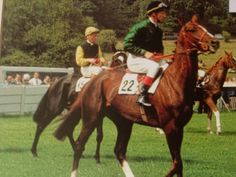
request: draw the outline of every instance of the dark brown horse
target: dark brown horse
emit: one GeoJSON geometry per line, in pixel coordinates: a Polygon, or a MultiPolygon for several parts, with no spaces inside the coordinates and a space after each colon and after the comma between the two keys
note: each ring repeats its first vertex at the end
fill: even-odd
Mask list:
{"type": "MultiPolygon", "coordinates": [[[[74,101],[78,95],[78,92],[75,92],[76,82],[82,76],[79,74],[70,74],[72,75],[67,75],[60,78],[51,85],[45,94],[42,98],[33,116],[33,120],[35,121],[37,125],[34,139],[32,144],[31,151],[34,156],[38,156],[37,152],[37,148],[38,142],[42,133],[47,126],[58,116],[66,109],[69,109],[71,105],[74,101]]],[[[112,58],[110,65],[111,68],[123,67],[126,62],[127,58],[126,53],[121,50],[117,50],[113,46],[115,52],[112,58]]],[[[97,148],[98,150],[103,137],[101,127],[98,126],[97,129],[98,133],[97,134],[97,148]]],[[[75,144],[73,137],[73,130],[68,135],[72,148],[74,148],[75,144]]],[[[99,155],[99,149],[95,155],[97,162],[100,162],[99,155]]],[[[79,117],[75,122],[79,123],[79,117]]]]}
{"type": "Polygon", "coordinates": [[[70,131],[70,127],[76,118],[76,109],[81,108],[83,124],[78,140],[76,142],[76,150],[74,154],[73,166],[72,168],[71,177],[76,177],[80,159],[86,143],[91,134],[99,123],[100,125],[104,116],[108,116],[113,121],[117,128],[118,134],[114,152],[121,165],[126,177],[134,177],[126,159],[126,153],[128,144],[132,130],[133,123],[137,123],[149,126],[162,128],[164,130],[169,148],[172,158],[172,166],[166,177],[173,177],[176,173],[178,177],[182,177],[183,175],[181,154],[180,154],[183,135],[183,128],[188,123],[191,118],[194,101],[193,95],[197,77],[198,52],[215,52],[219,44],[209,32],[203,27],[197,23],[196,18],[194,18],[183,27],[178,36],[176,51],[173,62],[164,72],[158,88],[155,93],[149,96],[150,101],[153,106],[152,109],[153,114],[145,122],[142,118],[140,111],[140,106],[136,103],[137,95],[118,95],[117,91],[122,78],[125,73],[125,69],[120,69],[105,71],[96,76],[84,87],[78,98],[74,103],[68,113],[64,116],[64,120],[54,134],[57,139],[64,139],[70,131]]]}
{"type": "Polygon", "coordinates": [[[216,132],[218,136],[221,132],[220,113],[216,105],[217,100],[220,98],[222,89],[223,89],[223,85],[225,81],[227,73],[229,68],[236,70],[236,60],[233,56],[232,53],[229,53],[225,52],[225,55],[218,60],[208,71],[205,76],[206,82],[203,87],[199,88],[197,88],[196,99],[200,101],[200,106],[203,102],[204,103],[209,107],[208,114],[208,126],[207,128],[209,133],[212,133],[211,126],[212,113],[215,113],[214,114],[216,118],[216,132]]]}
{"type": "MultiPolygon", "coordinates": [[[[69,108],[71,103],[73,103],[77,95],[75,91],[75,87],[77,80],[82,76],[78,74],[70,74],[72,75],[67,75],[60,78],[52,84],[42,98],[33,116],[33,120],[37,125],[35,133],[35,136],[32,144],[31,151],[34,156],[38,156],[37,151],[37,147],[39,139],[41,135],[44,130],[57,116],[61,114],[64,110],[69,108]]],[[[68,134],[69,139],[73,148],[74,145],[74,141],[72,135],[73,134],[68,134]]]]}

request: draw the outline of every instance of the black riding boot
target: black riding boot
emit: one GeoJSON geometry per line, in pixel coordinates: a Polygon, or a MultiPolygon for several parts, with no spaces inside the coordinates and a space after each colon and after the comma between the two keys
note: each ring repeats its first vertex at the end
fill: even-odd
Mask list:
{"type": "Polygon", "coordinates": [[[142,84],[141,83],[139,90],[140,90],[140,94],[139,94],[137,102],[142,105],[145,106],[149,106],[150,108],[151,105],[148,100],[148,92],[149,86],[142,84]]]}

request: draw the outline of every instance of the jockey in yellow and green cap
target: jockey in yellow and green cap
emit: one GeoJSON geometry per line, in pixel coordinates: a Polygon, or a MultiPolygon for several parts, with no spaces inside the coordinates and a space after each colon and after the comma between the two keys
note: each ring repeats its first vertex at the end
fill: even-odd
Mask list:
{"type": "Polygon", "coordinates": [[[97,43],[97,34],[99,33],[99,29],[98,29],[94,27],[87,27],[85,30],[85,36],[86,40],[79,46],[77,47],[76,52],[76,62],[81,68],[80,67],[81,74],[85,77],[91,77],[94,75],[96,75],[102,71],[101,65],[104,64],[105,60],[103,57],[103,55],[100,47],[97,43]]]}

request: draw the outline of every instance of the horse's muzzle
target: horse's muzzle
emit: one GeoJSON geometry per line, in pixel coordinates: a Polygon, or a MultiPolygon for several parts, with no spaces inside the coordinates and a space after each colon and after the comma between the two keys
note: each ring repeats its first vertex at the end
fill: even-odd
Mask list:
{"type": "Polygon", "coordinates": [[[213,39],[211,42],[210,47],[210,52],[215,53],[218,48],[219,48],[220,44],[218,40],[217,39],[213,39]]]}

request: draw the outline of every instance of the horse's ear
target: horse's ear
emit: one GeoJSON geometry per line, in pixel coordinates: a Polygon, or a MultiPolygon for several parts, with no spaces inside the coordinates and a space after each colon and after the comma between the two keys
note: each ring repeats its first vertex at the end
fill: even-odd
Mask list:
{"type": "Polygon", "coordinates": [[[228,55],[230,54],[226,51],[224,51],[226,55],[228,55]]]}
{"type": "Polygon", "coordinates": [[[232,51],[230,52],[225,51],[225,54],[229,56],[230,55],[232,55],[232,51]]]}
{"type": "Polygon", "coordinates": [[[199,19],[198,21],[198,15],[196,14],[195,13],[192,17],[191,22],[196,23],[198,23],[199,19]]]}

